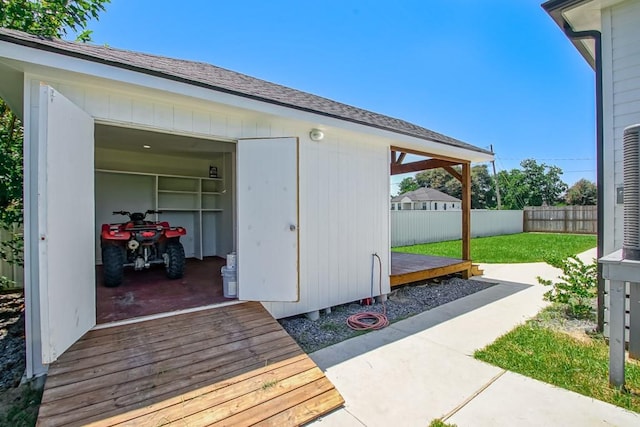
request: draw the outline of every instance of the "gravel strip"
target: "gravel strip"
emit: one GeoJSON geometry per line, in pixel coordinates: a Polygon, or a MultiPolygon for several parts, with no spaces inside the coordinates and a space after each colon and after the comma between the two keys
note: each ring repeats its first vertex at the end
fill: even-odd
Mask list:
{"type": "Polygon", "coordinates": [[[24,332],[24,298],[21,293],[13,293],[9,294],[0,294],[0,391],[17,386],[21,379],[24,372],[26,360],[24,332]]]}
{"type": "MultiPolygon", "coordinates": [[[[495,284],[479,281],[462,279],[457,277],[450,277],[442,281],[431,280],[397,288],[390,293],[386,303],[386,312],[390,323],[404,319],[490,287],[495,284]]],[[[347,326],[347,318],[354,314],[367,311],[382,312],[382,305],[363,306],[358,303],[352,303],[331,308],[331,313],[322,313],[319,320],[313,321],[307,319],[304,315],[280,319],[280,323],[284,328],[297,342],[305,352],[311,353],[325,347],[364,333],[360,331],[354,331],[347,326]]]]}

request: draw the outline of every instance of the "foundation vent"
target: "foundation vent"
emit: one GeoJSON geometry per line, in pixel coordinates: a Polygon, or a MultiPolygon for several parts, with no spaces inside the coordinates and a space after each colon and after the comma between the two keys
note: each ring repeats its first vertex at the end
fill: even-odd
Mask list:
{"type": "Polygon", "coordinates": [[[631,260],[640,260],[640,124],[636,124],[625,128],[623,138],[623,152],[624,158],[623,163],[624,185],[624,229],[623,252],[623,258],[631,260]]]}

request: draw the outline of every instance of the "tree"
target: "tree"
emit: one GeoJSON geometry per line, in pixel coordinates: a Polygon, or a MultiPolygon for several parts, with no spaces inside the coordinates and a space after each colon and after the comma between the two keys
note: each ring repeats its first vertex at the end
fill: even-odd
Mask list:
{"type": "MultiPolygon", "coordinates": [[[[89,41],[91,32],[85,28],[91,19],[98,19],[99,13],[105,10],[105,5],[111,0],[0,0],[0,27],[18,30],[45,37],[60,38],[66,35],[69,30],[78,32],[78,41],[89,41]]],[[[10,238],[0,243],[0,258],[21,265],[23,244],[22,235],[16,232],[14,227],[23,223],[23,196],[22,192],[23,172],[23,130],[22,123],[1,98],[0,100],[0,228],[9,231],[10,238]]]]}
{"type": "Polygon", "coordinates": [[[526,159],[520,163],[522,169],[513,169],[510,171],[501,171],[498,175],[502,200],[503,204],[506,209],[521,209],[526,206],[531,206],[554,205],[562,201],[562,196],[567,189],[567,184],[561,180],[562,171],[560,167],[547,165],[543,163],[539,164],[533,159],[526,159]]]}
{"type": "Polygon", "coordinates": [[[416,180],[412,177],[406,177],[400,182],[399,187],[399,195],[402,194],[418,189],[420,187],[416,180]]]}
{"type": "Polygon", "coordinates": [[[597,201],[597,189],[596,184],[586,179],[581,179],[568,189],[565,199],[568,205],[596,205],[597,201]]]}
{"type": "MultiPolygon", "coordinates": [[[[474,165],[471,169],[471,205],[472,209],[481,209],[494,208],[496,205],[495,188],[494,182],[489,174],[488,169],[486,165],[474,165]]],[[[462,198],[462,188],[461,183],[445,170],[440,168],[421,172],[416,175],[415,179],[419,186],[432,188],[458,198],[462,198]]],[[[460,167],[454,167],[458,172],[462,171],[460,167]]]]}

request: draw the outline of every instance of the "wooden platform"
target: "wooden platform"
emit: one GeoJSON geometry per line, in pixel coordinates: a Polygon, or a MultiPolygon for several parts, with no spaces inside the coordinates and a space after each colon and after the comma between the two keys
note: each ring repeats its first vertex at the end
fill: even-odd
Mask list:
{"type": "Polygon", "coordinates": [[[128,325],[90,331],[50,366],[38,419],[39,426],[80,425],[110,426],[115,425],[147,426],[170,425],[190,426],[221,425],[235,426],[258,425],[286,426],[303,424],[342,405],[344,401],[323,373],[259,303],[243,303],[128,325]]]}
{"type": "Polygon", "coordinates": [[[472,266],[472,262],[463,260],[443,257],[422,255],[396,252],[391,252],[391,268],[390,283],[392,287],[419,281],[443,276],[455,273],[462,273],[464,277],[468,278],[471,274],[472,266]]]}

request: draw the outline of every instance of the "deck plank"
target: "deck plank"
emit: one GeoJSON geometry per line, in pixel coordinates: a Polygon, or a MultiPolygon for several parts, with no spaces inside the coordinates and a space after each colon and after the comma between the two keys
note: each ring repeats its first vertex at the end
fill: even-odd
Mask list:
{"type": "Polygon", "coordinates": [[[318,368],[261,305],[256,303],[245,303],[225,307],[146,321],[139,324],[114,327],[112,332],[102,329],[89,332],[51,367],[51,375],[46,382],[37,425],[155,425],[192,419],[189,425],[207,425],[213,422],[210,413],[225,414],[220,420],[228,418],[259,421],[282,414],[280,419],[307,420],[310,414],[320,415],[342,404],[343,399],[318,368]],[[109,350],[102,354],[90,350],[109,350]],[[278,396],[290,396],[284,400],[278,396]]]}
{"type": "Polygon", "coordinates": [[[472,266],[472,262],[464,260],[451,258],[425,255],[395,252],[392,252],[390,283],[392,287],[429,279],[440,277],[456,273],[463,273],[463,275],[468,276],[472,266]]]}

